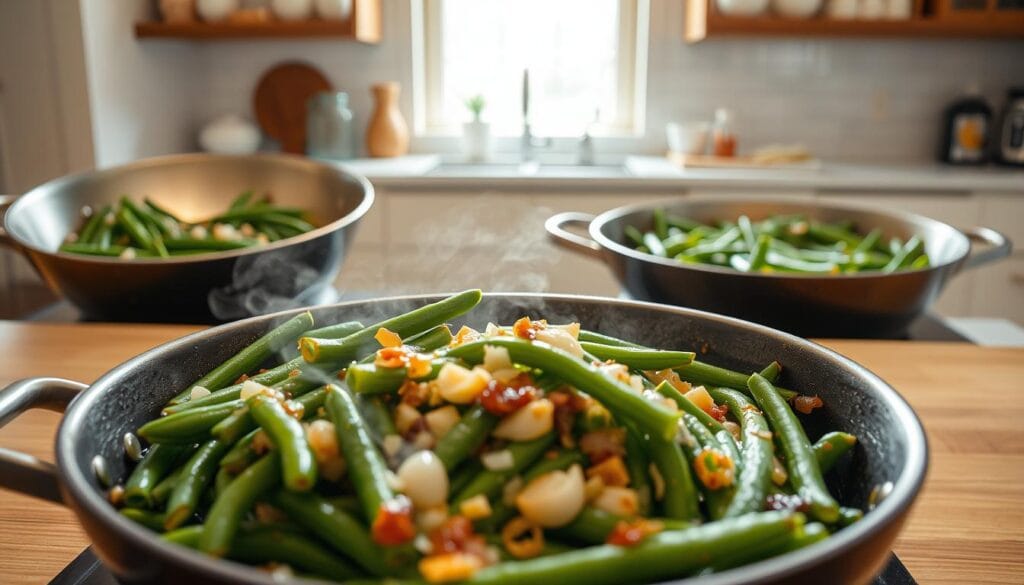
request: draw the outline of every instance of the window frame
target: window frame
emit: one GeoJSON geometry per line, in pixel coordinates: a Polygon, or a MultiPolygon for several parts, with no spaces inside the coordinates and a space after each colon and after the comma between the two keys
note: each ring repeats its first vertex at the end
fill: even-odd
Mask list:
{"type": "MultiPolygon", "coordinates": [[[[597,137],[622,138],[638,138],[644,135],[645,121],[647,58],[649,27],[649,0],[618,0],[619,6],[618,97],[619,108],[613,121],[593,124],[590,132],[597,137]]],[[[453,137],[462,134],[461,123],[443,120],[440,115],[444,72],[441,62],[441,17],[443,0],[413,0],[412,13],[413,81],[413,127],[416,137],[453,137]]],[[[557,135],[550,137],[557,140],[571,136],[557,135]]],[[[508,139],[511,135],[498,135],[498,139],[508,139]]]]}

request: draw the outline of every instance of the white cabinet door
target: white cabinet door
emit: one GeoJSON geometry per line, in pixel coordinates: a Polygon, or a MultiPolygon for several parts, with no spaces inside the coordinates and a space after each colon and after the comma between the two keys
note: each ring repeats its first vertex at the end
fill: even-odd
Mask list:
{"type": "Polygon", "coordinates": [[[1016,255],[1008,259],[964,274],[961,278],[967,278],[967,273],[977,284],[972,302],[971,315],[976,316],[996,317],[1011,319],[1024,327],[1024,255],[1016,255]]]}

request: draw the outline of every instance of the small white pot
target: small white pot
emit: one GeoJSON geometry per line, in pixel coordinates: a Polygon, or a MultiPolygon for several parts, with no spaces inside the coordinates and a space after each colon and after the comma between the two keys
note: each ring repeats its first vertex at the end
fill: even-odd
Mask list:
{"type": "Polygon", "coordinates": [[[218,22],[226,20],[230,15],[239,9],[239,0],[197,0],[196,10],[202,20],[209,22],[218,22]]]}
{"type": "Polygon", "coordinates": [[[828,0],[826,11],[828,17],[837,20],[852,20],[856,18],[858,13],[858,0],[828,0]]]}
{"type": "Polygon", "coordinates": [[[256,152],[261,142],[261,134],[258,128],[252,122],[240,115],[234,114],[229,114],[219,117],[208,124],[200,131],[199,140],[200,146],[207,152],[223,154],[250,154],[256,152]]]}
{"type": "Polygon", "coordinates": [[[764,13],[769,3],[769,0],[716,0],[716,4],[720,12],[729,16],[756,16],[764,13]]]}
{"type": "Polygon", "coordinates": [[[271,9],[275,16],[281,20],[288,21],[299,21],[311,18],[313,10],[313,0],[271,0],[271,9]]]}
{"type": "Polygon", "coordinates": [[[467,160],[477,162],[486,160],[490,157],[491,145],[490,124],[478,120],[474,120],[463,124],[463,152],[467,160]]]}
{"type": "Polygon", "coordinates": [[[804,19],[812,17],[820,11],[822,4],[822,0],[773,0],[773,8],[774,12],[783,17],[804,19]]]}
{"type": "Polygon", "coordinates": [[[351,16],[352,6],[352,0],[315,0],[316,13],[319,18],[326,20],[346,20],[351,16]]]}

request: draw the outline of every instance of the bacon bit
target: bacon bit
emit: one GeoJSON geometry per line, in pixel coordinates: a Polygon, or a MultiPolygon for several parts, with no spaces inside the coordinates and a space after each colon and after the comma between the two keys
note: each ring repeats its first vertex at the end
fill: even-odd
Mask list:
{"type": "Polygon", "coordinates": [[[338,372],[337,377],[340,381],[344,381],[346,379],[347,375],[347,369],[343,369],[338,372]]]}
{"type": "Polygon", "coordinates": [[[246,374],[242,374],[232,383],[235,385],[240,384],[249,379],[249,376],[246,374]]]}
{"type": "Polygon", "coordinates": [[[485,557],[486,542],[483,536],[477,535],[469,518],[461,515],[456,515],[448,518],[437,528],[432,531],[429,536],[434,554],[455,553],[466,553],[477,556],[483,561],[485,557]]]}
{"type": "Polygon", "coordinates": [[[664,529],[664,524],[660,522],[642,519],[638,519],[631,521],[619,521],[607,537],[606,544],[624,547],[630,547],[639,544],[649,536],[658,533],[664,529]]]}
{"type": "Polygon", "coordinates": [[[401,337],[396,333],[382,327],[378,329],[375,335],[375,339],[385,348],[396,347],[402,347],[402,342],[401,337]]]}
{"type": "Polygon", "coordinates": [[[418,566],[419,572],[427,582],[436,583],[459,581],[471,578],[478,570],[484,566],[482,559],[473,555],[462,553],[448,553],[425,557],[419,561],[418,566]]]}
{"type": "Polygon", "coordinates": [[[707,412],[710,416],[719,422],[725,422],[728,411],[728,405],[724,404],[719,405],[715,403],[707,412]]]}
{"type": "Polygon", "coordinates": [[[630,477],[622,458],[619,456],[612,456],[597,464],[590,467],[586,470],[586,478],[600,477],[604,485],[609,486],[626,487],[629,483],[630,477]]]}
{"type": "Polygon", "coordinates": [[[814,409],[822,407],[824,404],[820,397],[816,396],[807,396],[799,395],[793,398],[793,408],[803,414],[811,414],[814,409]]]}
{"type": "Polygon", "coordinates": [[[565,448],[572,448],[576,445],[573,430],[575,423],[576,414],[589,406],[590,400],[574,392],[562,391],[549,392],[546,397],[555,405],[555,428],[558,434],[561,446],[565,448]]]}
{"type": "Polygon", "coordinates": [[[714,449],[705,448],[698,453],[692,462],[699,480],[710,490],[716,490],[730,486],[734,483],[735,469],[733,460],[728,456],[714,449]]]}
{"type": "Polygon", "coordinates": [[[620,427],[600,429],[586,433],[580,438],[579,448],[593,463],[597,464],[611,457],[625,455],[626,451],[624,446],[625,440],[625,429],[620,427]]]}
{"type": "Polygon", "coordinates": [[[430,389],[427,383],[416,382],[412,380],[406,380],[398,391],[403,403],[407,404],[413,407],[418,407],[427,402],[430,397],[430,389]]]}
{"type": "Polygon", "coordinates": [[[416,532],[412,517],[412,511],[411,502],[404,496],[398,496],[382,505],[372,525],[372,538],[377,544],[385,546],[395,546],[411,541],[415,536],[416,532]]]}
{"type": "Polygon", "coordinates": [[[538,332],[547,328],[547,320],[532,321],[529,317],[522,317],[514,323],[512,330],[514,335],[519,338],[529,340],[535,340],[538,332]]]}
{"type": "Polygon", "coordinates": [[[517,411],[537,398],[540,391],[526,382],[531,381],[528,376],[520,376],[505,384],[495,379],[491,380],[478,398],[479,402],[484,409],[495,415],[504,416],[517,411]]]}
{"type": "Polygon", "coordinates": [[[541,527],[520,516],[508,522],[502,529],[502,541],[509,554],[518,559],[525,559],[538,556],[543,550],[544,544],[544,536],[541,527]]]}

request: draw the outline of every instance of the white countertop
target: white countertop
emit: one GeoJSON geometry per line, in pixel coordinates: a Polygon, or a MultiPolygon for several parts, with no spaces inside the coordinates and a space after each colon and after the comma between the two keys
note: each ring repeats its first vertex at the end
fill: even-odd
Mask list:
{"type": "Polygon", "coordinates": [[[912,166],[880,166],[826,163],[817,168],[730,169],[684,169],[676,167],[663,158],[650,156],[628,156],[623,164],[588,167],[565,165],[543,165],[525,172],[517,164],[488,164],[482,165],[442,164],[438,155],[410,155],[393,159],[358,159],[341,163],[342,167],[366,176],[377,186],[400,189],[502,189],[542,188],[604,190],[634,188],[669,191],[691,188],[748,188],[769,191],[793,189],[801,190],[939,192],[999,192],[1024,193],[1024,170],[994,166],[975,168],[952,167],[935,164],[912,166]]]}

